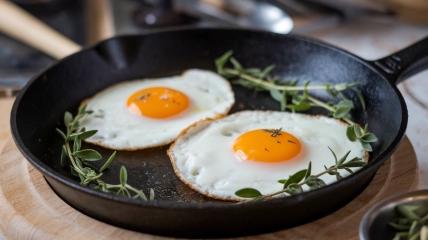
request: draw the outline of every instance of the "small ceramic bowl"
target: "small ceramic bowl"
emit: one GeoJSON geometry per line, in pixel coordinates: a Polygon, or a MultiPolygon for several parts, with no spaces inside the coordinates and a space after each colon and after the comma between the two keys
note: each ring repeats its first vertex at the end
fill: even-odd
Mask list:
{"type": "Polygon", "coordinates": [[[364,216],[360,225],[359,233],[361,240],[393,239],[395,234],[392,228],[387,225],[392,220],[395,215],[395,206],[405,203],[415,203],[421,201],[428,201],[428,190],[420,190],[399,195],[388,199],[373,206],[364,216]]]}

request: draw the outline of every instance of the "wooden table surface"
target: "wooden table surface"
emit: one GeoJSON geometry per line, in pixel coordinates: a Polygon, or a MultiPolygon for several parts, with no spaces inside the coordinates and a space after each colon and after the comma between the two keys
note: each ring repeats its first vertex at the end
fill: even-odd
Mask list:
{"type": "MultiPolygon", "coordinates": [[[[9,133],[10,127],[9,120],[10,112],[14,99],[12,98],[0,98],[0,151],[2,150],[10,134],[9,133]]],[[[4,239],[2,232],[2,229],[0,229],[0,240],[4,239]]]]}
{"type": "Polygon", "coordinates": [[[14,99],[12,98],[0,98],[0,150],[1,150],[3,146],[5,141],[9,135],[9,131],[10,127],[9,120],[10,112],[14,99]]]}

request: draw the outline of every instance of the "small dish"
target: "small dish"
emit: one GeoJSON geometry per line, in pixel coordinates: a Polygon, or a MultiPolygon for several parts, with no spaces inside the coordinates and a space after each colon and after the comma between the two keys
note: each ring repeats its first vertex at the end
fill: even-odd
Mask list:
{"type": "Polygon", "coordinates": [[[410,203],[415,203],[423,201],[428,201],[428,190],[421,190],[405,193],[388,199],[373,206],[364,216],[360,225],[359,231],[360,239],[363,240],[388,239],[393,239],[395,234],[394,229],[387,224],[391,222],[395,215],[395,207],[401,204],[410,203]]]}

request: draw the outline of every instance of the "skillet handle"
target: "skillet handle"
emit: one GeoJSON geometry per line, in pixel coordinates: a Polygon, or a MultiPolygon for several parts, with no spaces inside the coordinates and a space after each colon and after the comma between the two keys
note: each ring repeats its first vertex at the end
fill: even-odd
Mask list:
{"type": "Polygon", "coordinates": [[[401,50],[383,58],[376,60],[370,63],[385,76],[392,84],[397,84],[415,74],[420,72],[425,69],[428,69],[428,37],[425,38],[401,50]]]}
{"type": "Polygon", "coordinates": [[[12,37],[17,39],[57,59],[59,59],[80,50],[80,46],[65,37],[25,11],[11,2],[4,0],[0,0],[0,32],[6,33],[12,37]]]}

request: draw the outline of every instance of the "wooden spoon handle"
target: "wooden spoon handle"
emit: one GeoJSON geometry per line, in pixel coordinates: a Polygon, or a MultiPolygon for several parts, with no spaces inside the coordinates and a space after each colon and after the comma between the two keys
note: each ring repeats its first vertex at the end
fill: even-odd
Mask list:
{"type": "Polygon", "coordinates": [[[4,0],[0,0],[0,31],[39,50],[57,59],[60,59],[75,52],[79,51],[81,47],[36,18],[19,7],[9,1],[4,0]]]}
{"type": "Polygon", "coordinates": [[[90,44],[112,37],[115,33],[112,9],[109,0],[91,0],[85,2],[86,12],[85,11],[87,27],[86,30],[87,42],[90,44]]]}

